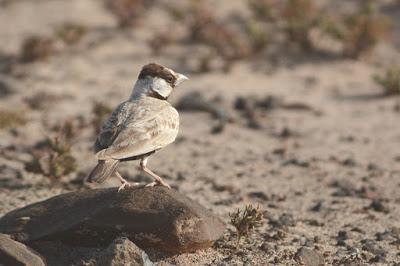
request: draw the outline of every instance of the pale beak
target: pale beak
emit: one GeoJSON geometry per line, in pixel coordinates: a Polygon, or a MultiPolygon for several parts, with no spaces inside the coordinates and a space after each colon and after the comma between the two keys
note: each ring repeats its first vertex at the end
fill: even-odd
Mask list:
{"type": "Polygon", "coordinates": [[[176,73],[177,81],[176,80],[176,85],[178,85],[184,81],[188,80],[190,79],[186,76],[182,74],[178,73],[176,73]]]}

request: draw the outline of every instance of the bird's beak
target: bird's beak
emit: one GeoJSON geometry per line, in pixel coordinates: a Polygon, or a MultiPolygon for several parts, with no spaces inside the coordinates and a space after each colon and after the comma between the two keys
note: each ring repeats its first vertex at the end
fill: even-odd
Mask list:
{"type": "Polygon", "coordinates": [[[186,76],[182,74],[178,73],[176,73],[177,81],[176,80],[176,85],[178,85],[182,83],[184,81],[188,80],[190,79],[186,76]]]}

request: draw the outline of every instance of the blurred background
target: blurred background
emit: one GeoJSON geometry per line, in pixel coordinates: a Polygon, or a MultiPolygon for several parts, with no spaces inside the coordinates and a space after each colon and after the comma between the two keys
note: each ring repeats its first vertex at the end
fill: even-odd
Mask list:
{"type": "MultiPolygon", "coordinates": [[[[195,259],[200,263],[209,264],[212,256],[215,263],[290,263],[290,252],[303,245],[318,246],[329,264],[342,263],[356,253],[360,262],[393,265],[399,261],[400,169],[400,0],[237,0],[202,1],[188,0],[0,0],[0,203],[0,215],[13,209],[64,192],[91,188],[82,181],[96,163],[92,147],[102,122],[117,105],[128,98],[142,66],[151,62],[162,64],[190,77],[190,81],[177,88],[169,101],[180,111],[181,121],[180,134],[176,142],[150,158],[149,165],[171,185],[229,221],[229,213],[248,204],[258,205],[264,213],[265,221],[243,245],[245,254],[228,253],[226,245],[234,238],[233,227],[213,250],[202,253],[195,259]]],[[[149,178],[141,174],[136,163],[123,163],[121,173],[131,181],[150,182],[149,178]]],[[[118,186],[117,178],[101,186],[118,186]]]]}

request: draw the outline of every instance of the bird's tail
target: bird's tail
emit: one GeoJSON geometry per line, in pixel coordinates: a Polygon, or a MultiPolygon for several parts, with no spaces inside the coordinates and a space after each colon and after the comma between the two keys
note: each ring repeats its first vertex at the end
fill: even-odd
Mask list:
{"type": "Polygon", "coordinates": [[[109,159],[105,160],[99,160],[97,165],[92,171],[89,175],[86,181],[92,183],[90,182],[102,183],[111,175],[114,173],[119,162],[119,160],[109,159]]]}

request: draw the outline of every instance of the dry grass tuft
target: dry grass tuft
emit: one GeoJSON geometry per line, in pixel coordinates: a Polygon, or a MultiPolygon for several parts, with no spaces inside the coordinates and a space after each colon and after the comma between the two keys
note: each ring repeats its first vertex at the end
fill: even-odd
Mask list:
{"type": "Polygon", "coordinates": [[[33,62],[38,60],[42,60],[46,58],[47,58],[55,53],[55,48],[54,41],[53,39],[41,36],[31,36],[24,40],[21,49],[21,54],[20,54],[22,62],[33,62]]]}
{"type": "Polygon", "coordinates": [[[150,7],[154,4],[154,0],[106,0],[106,6],[112,13],[116,18],[118,22],[119,27],[125,28],[137,25],[139,21],[150,7]]]}
{"type": "Polygon", "coordinates": [[[237,237],[236,248],[238,248],[240,241],[241,237],[247,237],[252,229],[256,227],[261,225],[263,220],[263,216],[258,206],[257,208],[251,205],[247,205],[243,210],[237,209],[237,211],[229,214],[230,218],[230,222],[236,229],[237,233],[237,237]]]}
{"type": "Polygon", "coordinates": [[[377,75],[373,76],[374,81],[378,84],[383,88],[386,95],[400,95],[400,67],[398,66],[393,66],[388,68],[383,76],[377,75]]]}
{"type": "Polygon", "coordinates": [[[253,15],[255,19],[262,21],[273,21],[275,20],[277,15],[276,12],[276,1],[270,0],[248,0],[248,6],[253,15]]]}
{"type": "Polygon", "coordinates": [[[68,45],[73,45],[79,42],[84,35],[86,34],[87,30],[83,25],[72,23],[65,23],[56,29],[55,32],[56,36],[68,45]]]}
{"type": "Polygon", "coordinates": [[[46,138],[37,148],[32,151],[33,159],[31,162],[26,163],[25,168],[28,171],[41,174],[50,178],[56,180],[77,170],[76,160],[71,153],[71,146],[67,140],[58,136],[53,138],[46,138]]]}
{"type": "Polygon", "coordinates": [[[21,111],[20,111],[0,110],[0,129],[9,128],[25,124],[26,123],[26,119],[23,112],[21,111]]]}
{"type": "Polygon", "coordinates": [[[224,62],[224,69],[229,70],[233,62],[244,58],[249,55],[249,46],[244,42],[239,34],[223,25],[221,22],[219,22],[211,11],[198,1],[193,1],[190,9],[188,13],[190,16],[188,19],[188,26],[190,34],[189,39],[197,43],[202,43],[214,49],[216,55],[220,56],[224,62]]]}
{"type": "Polygon", "coordinates": [[[313,28],[317,25],[318,21],[318,11],[314,4],[314,2],[310,0],[287,0],[285,5],[282,10],[281,17],[284,22],[285,26],[285,31],[290,42],[297,44],[304,50],[311,50],[313,47],[310,37],[310,33],[313,28]]]}
{"type": "Polygon", "coordinates": [[[374,48],[382,39],[388,35],[389,27],[390,24],[388,18],[378,13],[375,6],[369,3],[358,13],[349,17],[345,21],[345,25],[347,30],[343,36],[344,48],[344,54],[352,58],[359,58],[364,53],[368,52],[374,48]]]}

